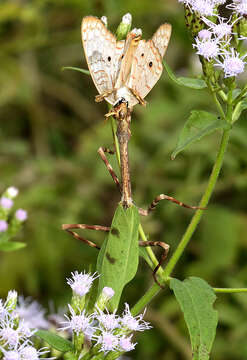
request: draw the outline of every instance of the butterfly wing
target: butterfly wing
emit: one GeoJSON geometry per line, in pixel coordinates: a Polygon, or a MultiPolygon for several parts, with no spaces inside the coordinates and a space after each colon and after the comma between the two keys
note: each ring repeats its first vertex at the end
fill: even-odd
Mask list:
{"type": "MultiPolygon", "coordinates": [[[[153,36],[153,38],[148,41],[142,40],[140,41],[133,58],[133,62],[130,77],[127,86],[135,92],[139,94],[141,98],[145,98],[145,97],[153,87],[159,79],[163,71],[162,60],[168,45],[171,33],[171,25],[167,24],[162,24],[158,29],[153,36]]],[[[133,106],[138,102],[135,100],[128,106],[133,106]]]]}
{"type": "MultiPolygon", "coordinates": [[[[113,90],[118,75],[120,63],[119,59],[121,58],[124,47],[124,41],[116,41],[115,37],[106,27],[101,20],[96,17],[88,16],[83,18],[81,27],[82,41],[86,59],[91,76],[97,89],[100,94],[113,90]]],[[[115,101],[114,94],[110,94],[106,99],[109,103],[113,104],[115,101]]]]}

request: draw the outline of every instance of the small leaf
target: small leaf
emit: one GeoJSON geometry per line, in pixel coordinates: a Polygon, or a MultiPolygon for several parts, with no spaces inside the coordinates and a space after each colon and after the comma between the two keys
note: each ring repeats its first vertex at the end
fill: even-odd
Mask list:
{"type": "Polygon", "coordinates": [[[38,336],[54,348],[59,351],[64,352],[73,351],[74,349],[73,345],[71,342],[56,334],[45,330],[37,330],[39,331],[35,332],[35,335],[38,336]]]}
{"type": "Polygon", "coordinates": [[[234,110],[232,117],[232,123],[236,122],[239,118],[242,112],[247,109],[247,98],[245,97],[244,99],[237,104],[234,110]]]}
{"type": "Polygon", "coordinates": [[[212,288],[202,279],[195,277],[191,277],[183,281],[183,282],[174,278],[170,280],[170,287],[174,292],[176,298],[184,314],[184,316],[189,332],[193,355],[193,360],[208,360],[215,336],[218,319],[218,313],[213,307],[213,303],[215,302],[216,298],[212,288]]]}
{"type": "Polygon", "coordinates": [[[0,251],[4,251],[9,252],[13,251],[26,247],[26,243],[20,242],[16,242],[10,241],[12,242],[4,242],[0,243],[0,251]]]}
{"type": "Polygon", "coordinates": [[[68,67],[62,67],[61,71],[62,69],[62,71],[67,70],[73,70],[78,71],[84,73],[82,74],[90,75],[90,74],[89,70],[83,69],[80,68],[67,66],[68,67]]]}
{"type": "Polygon", "coordinates": [[[110,305],[109,310],[115,310],[118,306],[123,289],[126,284],[133,279],[137,271],[139,258],[138,239],[138,229],[140,221],[138,209],[135,206],[125,209],[119,204],[114,215],[110,231],[101,248],[97,262],[97,270],[100,275],[99,279],[98,296],[101,294],[102,289],[106,286],[111,287],[115,292],[115,293],[109,304],[110,305]]]}
{"type": "Polygon", "coordinates": [[[205,111],[193,110],[190,116],[186,122],[179,136],[178,142],[176,147],[171,156],[172,160],[176,157],[178,153],[185,149],[189,145],[199,140],[206,135],[208,135],[213,132],[220,129],[228,129],[230,125],[225,121],[221,119],[217,118],[217,116],[211,113],[205,111]]]}
{"type": "Polygon", "coordinates": [[[195,89],[203,89],[207,87],[207,85],[205,81],[201,79],[198,79],[186,77],[181,77],[177,78],[168,65],[165,61],[166,60],[163,60],[163,64],[166,70],[168,75],[172,81],[181,86],[183,86],[195,89]]]}

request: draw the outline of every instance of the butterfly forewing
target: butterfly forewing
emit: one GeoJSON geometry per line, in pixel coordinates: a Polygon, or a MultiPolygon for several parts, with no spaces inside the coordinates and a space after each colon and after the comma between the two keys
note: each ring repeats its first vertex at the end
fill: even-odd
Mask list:
{"type": "MultiPolygon", "coordinates": [[[[81,30],[82,32],[82,41],[85,54],[90,73],[97,89],[100,94],[113,90],[115,85],[119,70],[120,59],[122,55],[124,46],[124,41],[119,41],[117,42],[115,37],[105,26],[100,19],[92,16],[83,18],[81,30]]],[[[115,102],[114,93],[105,98],[112,104],[115,102]]]]}
{"type": "Polygon", "coordinates": [[[162,59],[164,56],[168,46],[171,34],[171,29],[172,29],[170,24],[162,24],[155,33],[152,38],[152,40],[155,46],[158,50],[162,59]]]}
{"type": "MultiPolygon", "coordinates": [[[[171,26],[168,24],[162,24],[158,29],[153,36],[149,41],[141,40],[134,55],[132,65],[130,78],[128,84],[129,88],[133,89],[136,92],[143,98],[147,95],[154,86],[159,79],[162,73],[163,68],[162,63],[162,58],[164,55],[168,45],[170,37],[171,31],[171,26]]],[[[128,105],[132,106],[136,104],[136,102],[128,105]]]]}

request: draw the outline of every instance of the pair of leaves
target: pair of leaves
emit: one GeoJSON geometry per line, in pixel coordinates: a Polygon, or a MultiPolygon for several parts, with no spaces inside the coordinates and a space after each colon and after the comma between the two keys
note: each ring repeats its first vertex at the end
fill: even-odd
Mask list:
{"type": "Polygon", "coordinates": [[[138,230],[140,221],[138,209],[134,206],[124,209],[120,202],[117,208],[113,218],[110,231],[101,248],[97,262],[97,270],[100,275],[98,290],[98,297],[101,293],[104,286],[111,287],[115,293],[109,304],[109,309],[113,311],[117,309],[124,286],[133,279],[137,271],[139,259],[138,239],[139,235],[138,230]]]}
{"type": "MultiPolygon", "coordinates": [[[[168,75],[170,79],[176,83],[176,84],[194,89],[203,89],[207,87],[205,80],[193,78],[187,77],[179,77],[177,78],[168,65],[165,61],[164,59],[163,62],[163,63],[168,75]]],[[[78,71],[84,73],[82,74],[90,75],[90,74],[89,70],[79,68],[75,67],[67,66],[68,67],[63,67],[62,70],[73,70],[78,71]]]]}
{"type": "Polygon", "coordinates": [[[185,320],[189,331],[192,348],[193,360],[208,360],[215,336],[218,319],[217,311],[213,309],[213,304],[216,299],[213,289],[202,279],[195,277],[190,277],[182,282],[174,278],[170,280],[170,288],[172,289],[184,315],[185,320]]]}

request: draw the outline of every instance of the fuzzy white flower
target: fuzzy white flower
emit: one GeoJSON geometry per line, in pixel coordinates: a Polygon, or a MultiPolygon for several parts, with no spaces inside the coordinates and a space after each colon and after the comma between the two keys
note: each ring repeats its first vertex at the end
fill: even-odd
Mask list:
{"type": "Polygon", "coordinates": [[[202,56],[208,60],[209,60],[218,56],[220,53],[219,41],[217,39],[201,40],[197,37],[196,36],[195,41],[197,43],[193,44],[193,47],[197,49],[197,54],[202,56]]]}
{"type": "Polygon", "coordinates": [[[244,61],[245,55],[241,57],[239,53],[234,49],[232,47],[231,51],[227,52],[225,51],[222,56],[222,60],[216,60],[216,66],[218,66],[222,68],[225,74],[225,78],[230,77],[234,77],[238,75],[243,72],[245,67],[246,61],[244,61]]]}
{"type": "Polygon", "coordinates": [[[73,272],[75,273],[71,273],[73,279],[69,278],[67,280],[68,285],[72,288],[72,289],[74,293],[80,296],[82,296],[86,295],[89,291],[94,280],[99,276],[96,272],[92,275],[89,273],[78,273],[78,271],[73,272]]]}

